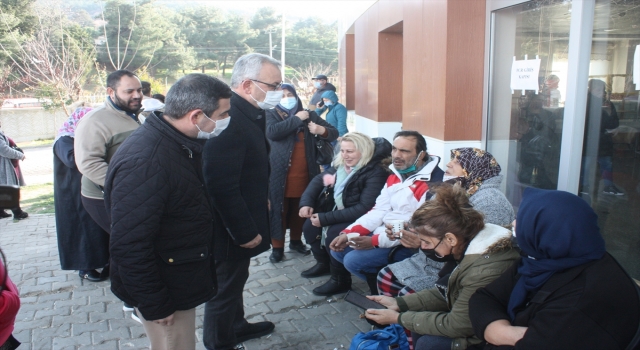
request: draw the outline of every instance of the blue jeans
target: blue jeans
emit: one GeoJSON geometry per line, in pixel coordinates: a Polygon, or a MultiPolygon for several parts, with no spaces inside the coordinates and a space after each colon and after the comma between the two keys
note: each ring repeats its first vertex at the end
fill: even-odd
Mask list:
{"type": "MultiPolygon", "coordinates": [[[[344,251],[340,252],[331,251],[331,255],[338,261],[344,265],[346,269],[359,278],[366,281],[366,276],[361,272],[370,273],[377,273],[381,268],[389,265],[388,256],[392,248],[383,248],[363,250],[354,250],[353,248],[347,247],[344,251]]],[[[402,261],[416,253],[412,250],[401,246],[394,255],[393,262],[402,261]]]]}
{"type": "Polygon", "coordinates": [[[420,335],[416,333],[412,332],[412,337],[414,345],[414,350],[447,350],[451,349],[453,339],[447,337],[431,335],[420,335]]]}

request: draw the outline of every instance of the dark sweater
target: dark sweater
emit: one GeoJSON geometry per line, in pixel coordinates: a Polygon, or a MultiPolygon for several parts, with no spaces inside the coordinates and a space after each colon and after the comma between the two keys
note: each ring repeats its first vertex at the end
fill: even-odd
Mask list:
{"type": "MultiPolygon", "coordinates": [[[[636,332],[640,319],[640,302],[633,282],[614,259],[608,253],[601,259],[554,274],[530,300],[524,309],[517,311],[513,326],[529,327],[523,338],[517,342],[515,347],[486,344],[485,349],[625,349],[636,332]]],[[[507,309],[511,292],[519,278],[517,271],[518,261],[493,282],[477,291],[471,298],[469,304],[469,311],[475,333],[480,339],[484,339],[484,331],[491,322],[502,319],[509,320],[507,309]]]]}

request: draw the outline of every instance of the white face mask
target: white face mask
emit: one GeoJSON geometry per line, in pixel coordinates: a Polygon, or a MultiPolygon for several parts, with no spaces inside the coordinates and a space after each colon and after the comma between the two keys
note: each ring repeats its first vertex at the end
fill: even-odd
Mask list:
{"type": "Polygon", "coordinates": [[[443,180],[441,181],[445,182],[452,179],[458,178],[460,176],[445,175],[447,174],[443,175],[443,180]]]}
{"type": "Polygon", "coordinates": [[[253,100],[257,103],[260,108],[265,109],[271,109],[275,107],[281,100],[283,96],[282,91],[269,91],[265,92],[259,85],[252,81],[256,87],[266,94],[265,98],[262,102],[257,100],[251,95],[250,95],[253,100]]]}
{"type": "Polygon", "coordinates": [[[195,124],[199,131],[198,132],[197,139],[209,139],[217,136],[221,134],[228,126],[230,121],[230,117],[223,119],[215,121],[205,115],[205,117],[215,123],[215,127],[213,131],[209,133],[210,132],[205,132],[201,130],[197,124],[195,124]]]}

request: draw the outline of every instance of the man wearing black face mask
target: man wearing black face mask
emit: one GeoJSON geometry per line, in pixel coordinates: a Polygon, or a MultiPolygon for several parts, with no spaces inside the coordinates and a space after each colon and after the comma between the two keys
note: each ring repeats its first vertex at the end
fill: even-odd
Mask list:
{"type": "MultiPolygon", "coordinates": [[[[95,222],[106,232],[110,234],[110,224],[105,207],[103,197],[103,188],[109,162],[118,148],[131,133],[138,128],[139,124],[137,116],[141,108],[142,92],[141,82],[135,74],[126,70],[119,70],[110,74],[107,78],[107,97],[104,105],[89,112],[77,125],[74,142],[75,161],[79,172],[83,175],[81,181],[81,199],[84,207],[95,222]]],[[[104,268],[100,274],[95,270],[85,271],[79,277],[93,281],[101,281],[108,277],[108,268],[104,268]]],[[[103,244],[92,248],[101,250],[108,256],[108,234],[102,238],[103,244]]]]}

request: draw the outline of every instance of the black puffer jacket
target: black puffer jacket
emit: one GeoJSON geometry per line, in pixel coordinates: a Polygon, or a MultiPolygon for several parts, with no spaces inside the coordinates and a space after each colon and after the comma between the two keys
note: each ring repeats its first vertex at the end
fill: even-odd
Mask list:
{"type": "MultiPolygon", "coordinates": [[[[375,148],[374,155],[369,163],[364,167],[356,172],[349,180],[344,189],[342,198],[345,209],[323,213],[319,213],[318,217],[322,226],[327,226],[339,223],[353,222],[366,213],[373,207],[390,173],[387,166],[384,161],[391,155],[392,146],[385,138],[374,138],[375,148]]],[[[308,186],[300,200],[300,207],[308,206],[313,207],[324,186],[322,178],[324,174],[335,174],[337,169],[331,168],[326,171],[316,176],[308,186]]]]}
{"type": "Polygon", "coordinates": [[[277,108],[266,111],[266,135],[271,144],[270,161],[271,171],[269,185],[269,197],[271,205],[270,217],[271,235],[272,239],[283,239],[282,221],[283,201],[285,194],[286,180],[291,163],[291,158],[297,137],[296,129],[302,128],[304,135],[304,143],[309,179],[313,178],[320,173],[320,168],[316,161],[316,145],[314,139],[314,135],[309,132],[308,125],[311,121],[326,128],[327,134],[325,140],[332,142],[338,138],[338,130],[318,116],[315,112],[309,112],[309,118],[304,121],[295,116],[284,119],[277,108]]]}
{"type": "Polygon", "coordinates": [[[263,111],[256,108],[248,102],[234,93],[231,99],[231,119],[227,128],[218,136],[208,140],[204,148],[204,172],[207,188],[216,212],[214,231],[214,259],[218,261],[249,259],[269,249],[270,245],[268,201],[269,172],[268,143],[259,123],[263,111]],[[244,248],[240,246],[253,240],[259,233],[262,238],[261,243],[253,248],[244,248]]]}
{"type": "Polygon", "coordinates": [[[212,210],[204,185],[201,157],[203,142],[185,136],[157,115],[151,115],[146,122],[126,139],[110,161],[105,183],[104,199],[111,221],[110,251],[111,257],[111,289],[116,296],[127,303],[136,306],[147,320],[163,319],[178,310],[191,309],[211,299],[215,294],[215,274],[211,262],[212,226],[212,210]]]}

